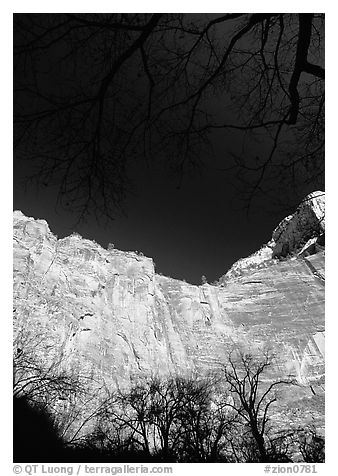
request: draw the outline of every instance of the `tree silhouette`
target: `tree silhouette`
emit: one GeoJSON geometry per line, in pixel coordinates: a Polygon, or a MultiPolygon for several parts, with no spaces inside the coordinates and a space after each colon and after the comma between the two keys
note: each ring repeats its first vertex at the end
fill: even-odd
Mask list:
{"type": "Polygon", "coordinates": [[[31,402],[29,402],[23,397],[15,397],[13,400],[13,458],[14,462],[37,462],[62,461],[63,451],[64,448],[62,440],[57,433],[57,428],[54,422],[54,417],[43,408],[39,407],[32,407],[31,402]]]}
{"type": "Polygon", "coordinates": [[[112,392],[101,409],[95,430],[88,437],[87,444],[104,454],[120,460],[140,458],[144,461],[188,462],[291,462],[296,451],[309,458],[320,457],[320,447],[307,431],[292,430],[288,428],[281,429],[271,418],[272,405],[277,401],[277,394],[275,390],[278,386],[291,383],[289,379],[272,381],[267,379],[266,372],[273,360],[267,352],[260,358],[238,352],[229,356],[229,364],[222,375],[209,376],[202,378],[186,378],[178,377],[146,379],[123,391],[112,392]]]}
{"type": "Polygon", "coordinates": [[[220,386],[220,379],[215,377],[210,376],[198,382],[186,382],[187,390],[183,408],[181,414],[183,433],[181,440],[181,457],[184,462],[229,462],[233,461],[233,457],[229,449],[229,436],[238,420],[237,416],[230,413],[226,404],[228,396],[225,389],[220,386]]]}
{"type": "Polygon", "coordinates": [[[277,440],[273,439],[269,441],[269,427],[271,407],[277,400],[275,389],[281,385],[292,384],[291,380],[287,378],[271,382],[267,381],[265,374],[267,369],[272,365],[273,359],[269,352],[265,352],[263,356],[259,357],[238,351],[229,355],[229,363],[224,369],[224,378],[229,388],[230,393],[233,401],[226,404],[242,419],[242,429],[244,430],[241,434],[242,444],[245,448],[250,450],[248,456],[253,462],[257,458],[258,461],[263,462],[281,460],[281,455],[275,453],[277,440]]]}
{"type": "Polygon", "coordinates": [[[17,157],[31,160],[36,171],[30,175],[40,185],[59,184],[59,204],[76,212],[82,217],[92,212],[110,218],[121,204],[130,188],[129,175],[134,163],[166,160],[180,181],[186,171],[195,167],[210,154],[215,132],[222,131],[225,150],[228,130],[243,143],[242,151],[227,150],[223,170],[236,170],[238,179],[244,183],[248,203],[260,192],[270,193],[278,176],[285,185],[322,182],[324,169],[324,75],[323,56],[324,16],[320,14],[118,14],[15,14],[14,19],[14,141],[17,157]],[[249,134],[265,144],[259,154],[246,139],[249,134]]]}
{"type": "MultiPolygon", "coordinates": [[[[70,402],[71,408],[63,412],[58,407],[55,387],[44,386],[37,394],[24,389],[14,397],[14,449],[15,461],[140,462],[291,462],[297,452],[305,462],[324,462],[324,440],[313,428],[295,429],[286,428],[282,430],[276,426],[270,418],[272,406],[276,399],[275,388],[289,380],[267,381],[265,373],[272,359],[266,354],[264,359],[255,359],[251,356],[239,353],[235,359],[233,353],[223,374],[199,378],[170,377],[145,379],[128,389],[110,391],[104,400],[89,391],[86,397],[81,396],[82,388],[72,388],[76,392],[80,392],[79,397],[70,402]],[[88,406],[84,413],[82,403],[88,406]],[[48,394],[51,388],[52,396],[48,394]]],[[[60,386],[58,396],[64,397],[65,389],[60,386]]],[[[51,379],[56,371],[50,373],[51,379]]]]}
{"type": "Polygon", "coordinates": [[[49,346],[48,337],[43,333],[31,332],[25,329],[19,329],[15,336],[13,348],[13,394],[14,398],[22,398],[34,405],[50,409],[60,400],[66,400],[81,392],[80,379],[69,373],[64,367],[61,359],[57,357],[46,362],[44,353],[49,346]]]}
{"type": "Polygon", "coordinates": [[[227,460],[225,448],[227,441],[225,435],[230,429],[234,419],[226,408],[223,396],[215,398],[216,382],[213,378],[196,379],[177,377],[172,377],[167,379],[154,377],[134,385],[130,390],[112,393],[107,400],[95,430],[89,437],[89,441],[106,454],[126,456],[130,457],[134,455],[142,456],[143,460],[148,460],[182,462],[214,462],[227,460]]]}
{"type": "Polygon", "coordinates": [[[297,436],[296,441],[304,462],[311,463],[325,462],[325,441],[323,436],[319,435],[315,427],[310,427],[300,430],[297,436]]]}
{"type": "MultiPolygon", "coordinates": [[[[15,408],[23,409],[27,408],[27,414],[29,418],[35,414],[52,421],[55,432],[60,441],[72,445],[80,441],[87,429],[97,417],[100,411],[100,400],[101,386],[93,378],[74,371],[68,366],[64,356],[57,353],[53,358],[51,354],[51,342],[45,332],[30,331],[24,328],[18,328],[15,334],[13,354],[13,394],[14,400],[17,404],[15,408]]],[[[16,419],[18,428],[20,419],[16,419]]]]}

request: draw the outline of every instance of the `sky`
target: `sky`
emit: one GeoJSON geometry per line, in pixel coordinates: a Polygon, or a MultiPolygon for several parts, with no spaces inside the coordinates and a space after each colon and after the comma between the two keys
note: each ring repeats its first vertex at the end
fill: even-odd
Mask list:
{"type": "Polygon", "coordinates": [[[18,209],[28,216],[45,219],[48,223],[51,231],[61,238],[76,231],[86,238],[95,240],[105,248],[111,242],[119,249],[126,251],[139,251],[155,260],[156,272],[178,279],[183,279],[194,284],[200,284],[202,275],[206,276],[208,282],[212,282],[224,274],[237,259],[248,256],[270,240],[273,230],[285,215],[285,210],[275,210],[262,198],[248,214],[241,200],[240,194],[234,190],[226,173],[221,173],[209,165],[200,174],[187,178],[178,190],[176,180],[170,178],[165,168],[139,171],[135,179],[133,194],[128,197],[124,206],[125,215],[117,216],[114,221],[107,224],[97,222],[94,217],[89,218],[86,223],[76,223],[76,218],[71,214],[55,209],[57,187],[37,188],[26,183],[22,178],[24,168],[20,167],[14,182],[14,209],[18,209]]]}
{"type": "MultiPolygon", "coordinates": [[[[56,201],[58,186],[37,187],[28,183],[24,178],[32,172],[31,161],[18,161],[14,152],[14,182],[13,207],[29,216],[46,220],[52,232],[61,238],[75,231],[79,233],[85,238],[95,240],[105,248],[111,242],[120,250],[138,251],[154,259],[156,272],[195,284],[200,284],[202,275],[206,277],[209,282],[213,282],[225,273],[235,261],[254,252],[271,239],[272,231],[284,217],[288,213],[294,210],[288,206],[289,201],[294,208],[299,200],[314,189],[311,185],[298,189],[297,196],[280,196],[281,201],[285,200],[284,207],[275,207],[265,196],[260,196],[248,212],[243,201],[243,193],[232,172],[219,170],[226,161],[229,151],[241,147],[241,140],[237,135],[222,132],[214,135],[212,139],[215,157],[205,161],[203,166],[194,174],[185,176],[182,184],[178,188],[177,178],[171,176],[168,166],[163,161],[146,167],[134,164],[129,171],[132,183],[132,193],[128,195],[123,205],[124,214],[117,214],[114,220],[107,223],[99,222],[92,216],[87,217],[86,222],[78,223],[75,215],[56,207],[56,201]]],[[[263,141],[260,145],[260,153],[268,152],[268,144],[263,141]]],[[[252,142],[250,148],[256,148],[256,144],[252,142]]],[[[272,188],[277,184],[271,183],[272,188]]]]}

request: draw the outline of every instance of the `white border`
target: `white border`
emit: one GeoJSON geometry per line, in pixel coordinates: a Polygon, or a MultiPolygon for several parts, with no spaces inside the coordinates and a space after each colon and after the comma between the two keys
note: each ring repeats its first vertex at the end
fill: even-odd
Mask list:
{"type": "MultiPolygon", "coordinates": [[[[336,151],[337,119],[337,85],[338,14],[333,1],[295,1],[285,0],[281,2],[255,1],[228,2],[228,6],[223,2],[212,0],[204,3],[188,2],[173,0],[169,2],[134,2],[128,1],[118,2],[98,0],[94,2],[61,0],[57,2],[27,1],[11,1],[1,6],[2,24],[0,29],[1,67],[1,138],[2,184],[0,201],[1,219],[0,244],[2,252],[0,291],[1,289],[2,316],[0,354],[2,391],[1,396],[1,407],[2,412],[0,438],[1,457],[0,466],[4,474],[12,474],[12,447],[11,364],[12,348],[11,344],[12,286],[12,192],[12,94],[12,16],[13,12],[93,12],[114,12],[156,12],[160,11],[171,12],[243,12],[261,12],[273,11],[294,12],[326,12],[326,88],[328,92],[326,123],[327,128],[326,141],[326,174],[328,231],[327,236],[327,286],[326,297],[327,355],[326,359],[327,369],[327,403],[326,424],[327,428],[326,451],[327,457],[325,465],[318,465],[318,474],[335,474],[334,466],[337,452],[335,443],[337,430],[337,358],[335,350],[338,333],[337,324],[338,317],[336,297],[337,293],[337,235],[337,206],[338,155],[336,151]]],[[[264,474],[263,465],[257,464],[233,465],[175,465],[173,474],[195,474],[212,469],[213,474],[264,474]]]]}

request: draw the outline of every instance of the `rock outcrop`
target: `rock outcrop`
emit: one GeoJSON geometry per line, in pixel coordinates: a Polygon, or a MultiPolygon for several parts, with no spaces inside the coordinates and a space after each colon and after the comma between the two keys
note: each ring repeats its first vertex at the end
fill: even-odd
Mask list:
{"type": "Polygon", "coordinates": [[[274,259],[276,263],[282,258],[289,257],[293,255],[304,256],[315,253],[324,249],[325,239],[325,192],[317,191],[306,196],[299,206],[294,214],[288,216],[282,220],[273,232],[271,240],[257,251],[248,257],[243,258],[237,261],[224,276],[220,278],[219,283],[226,282],[252,269],[259,267],[266,267],[274,259]]]}
{"type": "Polygon", "coordinates": [[[126,387],[138,375],[201,374],[220,368],[233,348],[243,348],[253,353],[269,347],[276,357],[276,365],[271,369],[269,378],[292,377],[299,383],[292,395],[286,390],[282,398],[283,404],[293,415],[293,420],[308,418],[323,423],[324,361],[324,246],[312,247],[324,231],[324,196],[317,193],[307,197],[295,214],[285,220],[277,227],[269,244],[253,256],[240,261],[215,285],[204,284],[197,286],[156,274],[152,259],[133,252],[123,252],[116,249],[106,250],[96,243],[75,234],[58,240],[45,221],[24,216],[21,212],[14,212],[14,325],[17,345],[24,346],[25,342],[20,342],[20,336],[31,335],[44,339],[43,358],[50,363],[59,361],[71,372],[86,374],[95,382],[102,381],[109,386],[126,387]],[[303,253],[310,239],[313,253],[303,253]],[[291,253],[290,257],[279,259],[291,253]]]}

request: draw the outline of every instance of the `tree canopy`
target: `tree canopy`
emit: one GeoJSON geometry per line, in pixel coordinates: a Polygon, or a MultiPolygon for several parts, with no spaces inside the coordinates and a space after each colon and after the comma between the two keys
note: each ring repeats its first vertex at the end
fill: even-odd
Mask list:
{"type": "Polygon", "coordinates": [[[258,192],[270,193],[278,179],[288,186],[302,183],[323,184],[324,163],[324,15],[275,13],[257,14],[89,14],[14,14],[14,143],[17,159],[32,160],[33,177],[39,185],[57,183],[59,187],[59,203],[82,217],[91,212],[108,217],[114,216],[117,207],[121,206],[129,188],[129,170],[135,164],[164,160],[180,181],[186,172],[209,160],[217,133],[225,152],[221,169],[238,174],[248,204],[258,192]],[[238,138],[241,147],[233,151],[228,133],[238,138]]]}

